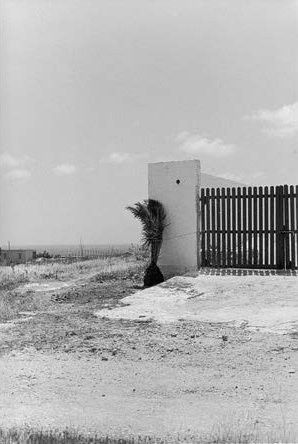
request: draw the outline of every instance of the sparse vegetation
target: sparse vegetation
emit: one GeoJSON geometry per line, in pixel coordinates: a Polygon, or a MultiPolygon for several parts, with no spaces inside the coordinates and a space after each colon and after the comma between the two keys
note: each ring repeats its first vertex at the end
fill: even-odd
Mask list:
{"type": "Polygon", "coordinates": [[[73,430],[56,431],[48,430],[38,430],[27,428],[23,429],[16,429],[0,430],[0,442],[3,444],[171,444],[175,443],[204,444],[266,444],[279,443],[288,444],[297,442],[292,434],[282,431],[276,432],[271,430],[266,434],[261,434],[253,428],[250,430],[236,430],[227,426],[219,427],[217,431],[212,431],[208,434],[199,436],[195,434],[187,433],[164,437],[146,436],[130,436],[126,437],[108,436],[103,436],[95,434],[83,434],[73,430]]]}
{"type": "Polygon", "coordinates": [[[137,254],[132,251],[128,256],[117,257],[113,257],[106,259],[99,259],[79,261],[68,263],[61,263],[53,261],[41,264],[30,264],[18,265],[14,267],[0,267],[0,321],[6,321],[15,318],[21,310],[26,311],[30,310],[34,311],[39,309],[47,302],[43,299],[37,298],[29,291],[21,294],[16,290],[20,285],[45,281],[67,281],[80,282],[80,280],[99,281],[106,281],[128,279],[138,276],[144,271],[146,261],[138,249],[137,254]]]}
{"type": "Polygon", "coordinates": [[[131,270],[139,268],[145,260],[141,257],[136,257],[133,253],[132,255],[119,257],[112,257],[104,259],[98,259],[78,261],[66,263],[62,263],[55,260],[40,264],[28,264],[18,265],[14,267],[0,267],[0,289],[8,289],[24,283],[30,282],[42,279],[55,279],[62,280],[73,279],[86,274],[91,273],[98,274],[98,277],[116,277],[131,270]]]}

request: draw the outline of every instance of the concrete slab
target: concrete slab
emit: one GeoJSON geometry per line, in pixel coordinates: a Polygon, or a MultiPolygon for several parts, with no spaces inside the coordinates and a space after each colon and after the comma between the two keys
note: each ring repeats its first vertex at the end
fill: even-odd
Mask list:
{"type": "Polygon", "coordinates": [[[248,276],[233,276],[199,275],[195,277],[182,276],[173,278],[158,286],[138,292],[123,299],[123,306],[110,310],[101,310],[96,312],[96,316],[118,319],[135,319],[144,320],[153,319],[162,323],[174,322],[180,319],[210,322],[227,322],[245,326],[254,329],[262,329],[279,333],[298,332],[298,276],[281,276],[277,275],[261,276],[256,275],[248,276]]]}

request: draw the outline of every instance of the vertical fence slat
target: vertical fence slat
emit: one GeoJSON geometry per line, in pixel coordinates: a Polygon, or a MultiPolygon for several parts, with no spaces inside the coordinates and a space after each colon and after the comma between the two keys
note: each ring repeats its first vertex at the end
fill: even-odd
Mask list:
{"type": "Polygon", "coordinates": [[[258,231],[257,233],[258,225],[258,204],[257,191],[257,187],[253,187],[253,265],[256,267],[258,264],[258,231]]]}
{"type": "Polygon", "coordinates": [[[258,196],[259,204],[259,266],[263,267],[262,266],[264,265],[263,258],[264,254],[263,253],[263,188],[261,187],[259,187],[259,198],[258,196]]]}
{"type": "Polygon", "coordinates": [[[283,230],[283,188],[282,186],[277,186],[276,189],[276,265],[278,269],[284,269],[284,236],[282,232],[283,230]]]}
{"type": "Polygon", "coordinates": [[[276,191],[272,185],[270,188],[270,197],[269,195],[270,201],[270,252],[270,267],[272,268],[276,268],[276,256],[275,252],[276,240],[276,221],[274,208],[274,204],[276,204],[276,191]]]}
{"type": "Polygon", "coordinates": [[[242,220],[241,201],[241,189],[239,186],[237,189],[237,265],[240,266],[242,265],[242,238],[241,234],[242,224],[242,220]]]}
{"type": "Polygon", "coordinates": [[[215,266],[216,258],[215,254],[216,252],[216,245],[215,226],[215,190],[213,187],[211,190],[211,228],[212,248],[212,252],[211,265],[214,266],[215,266]]]}
{"type": "Polygon", "coordinates": [[[201,213],[201,256],[202,266],[205,266],[206,264],[206,256],[205,241],[206,237],[205,226],[205,192],[204,188],[202,189],[201,190],[201,197],[200,201],[201,213]]]}
{"type": "Polygon", "coordinates": [[[268,246],[269,234],[269,216],[268,195],[268,186],[265,186],[264,191],[264,264],[265,268],[268,268],[269,262],[269,256],[268,254],[269,250],[268,246]]]}
{"type": "Polygon", "coordinates": [[[237,264],[236,247],[236,189],[234,188],[232,188],[232,203],[231,201],[232,207],[232,265],[234,268],[237,264]]]}
{"type": "Polygon", "coordinates": [[[242,192],[242,202],[243,202],[242,206],[243,212],[242,224],[243,230],[243,240],[242,251],[243,249],[242,258],[242,263],[244,267],[247,266],[247,200],[246,187],[243,187],[242,192]]]}
{"type": "Polygon", "coordinates": [[[222,264],[220,264],[224,267],[226,267],[227,263],[226,262],[226,201],[225,188],[222,188],[221,192],[222,206],[221,220],[222,234],[222,264]]]}
{"type": "MultiPolygon", "coordinates": [[[[296,260],[295,249],[295,236],[294,232],[295,228],[295,222],[294,201],[295,197],[294,192],[294,186],[290,186],[290,194],[289,198],[290,200],[289,204],[290,210],[290,229],[292,232],[290,235],[291,255],[291,269],[295,269],[296,263],[295,265],[296,260]]],[[[298,233],[295,235],[298,236],[298,233]]]]}
{"type": "Polygon", "coordinates": [[[221,199],[220,190],[221,189],[217,188],[216,193],[216,227],[217,231],[216,242],[217,247],[216,262],[217,267],[221,267],[221,235],[220,231],[221,227],[220,221],[221,217],[221,199]]]}
{"type": "MultiPolygon", "coordinates": [[[[283,231],[288,232],[289,230],[289,199],[288,186],[284,184],[283,191],[283,197],[282,195],[283,200],[284,212],[283,227],[283,231]]],[[[284,263],[286,268],[289,268],[290,258],[290,233],[284,233],[283,235],[284,251],[285,256],[284,259],[284,263]]]]}
{"type": "Polygon", "coordinates": [[[211,261],[210,254],[210,247],[211,249],[210,240],[210,192],[209,188],[207,188],[206,193],[206,227],[207,231],[206,240],[206,256],[207,266],[210,266],[211,261]]]}
{"type": "Polygon", "coordinates": [[[252,257],[252,188],[250,187],[248,187],[248,266],[252,266],[253,262],[252,257]]]}
{"type": "Polygon", "coordinates": [[[231,265],[231,193],[230,188],[228,188],[227,191],[227,267],[230,267],[231,265]]]}

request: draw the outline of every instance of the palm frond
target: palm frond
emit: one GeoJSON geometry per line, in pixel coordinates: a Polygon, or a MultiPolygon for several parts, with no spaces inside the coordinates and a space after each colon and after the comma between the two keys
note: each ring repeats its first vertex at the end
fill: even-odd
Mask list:
{"type": "Polygon", "coordinates": [[[166,226],[166,214],[163,205],[159,202],[153,199],[149,199],[142,202],[138,202],[133,206],[128,206],[126,209],[132,213],[134,217],[140,221],[142,226],[142,232],[143,244],[147,247],[151,247],[151,257],[152,261],[156,263],[158,258],[162,242],[162,237],[164,229],[166,226]]]}

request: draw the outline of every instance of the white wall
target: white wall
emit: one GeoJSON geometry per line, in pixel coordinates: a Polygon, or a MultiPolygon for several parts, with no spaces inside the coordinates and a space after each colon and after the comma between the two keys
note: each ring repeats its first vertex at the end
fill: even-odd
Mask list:
{"type": "Polygon", "coordinates": [[[183,273],[187,271],[198,269],[197,228],[197,198],[199,190],[200,180],[200,160],[186,160],[188,161],[167,162],[155,163],[149,164],[148,179],[148,192],[149,198],[160,201],[164,206],[167,214],[167,221],[169,225],[165,228],[163,244],[158,265],[159,265],[165,277],[183,273]],[[179,185],[175,182],[179,180],[179,185]]]}
{"type": "Polygon", "coordinates": [[[243,184],[219,177],[201,173],[200,160],[189,160],[185,161],[181,161],[154,163],[149,164],[148,177],[148,197],[159,201],[164,205],[167,215],[168,225],[164,233],[164,238],[158,265],[159,265],[165,277],[169,277],[175,275],[199,269],[200,263],[200,237],[199,235],[200,217],[198,210],[198,200],[200,193],[200,187],[233,187],[244,186],[243,184]],[[179,180],[179,185],[175,182],[179,180]]]}

